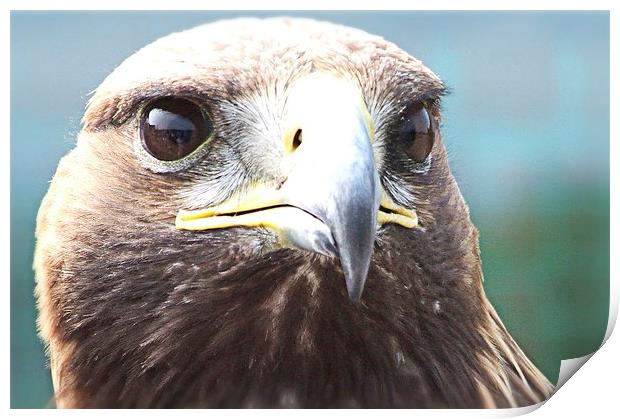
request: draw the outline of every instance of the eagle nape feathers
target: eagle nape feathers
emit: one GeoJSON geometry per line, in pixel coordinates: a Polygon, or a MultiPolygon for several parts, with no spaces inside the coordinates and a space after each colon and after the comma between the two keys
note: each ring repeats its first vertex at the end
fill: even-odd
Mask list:
{"type": "Polygon", "coordinates": [[[158,39],[126,60],[100,85],[89,102],[75,148],[62,159],[37,216],[35,264],[40,333],[47,345],[58,407],[456,407],[514,407],[538,403],[549,397],[553,388],[512,339],[484,294],[477,231],[449,167],[440,131],[442,82],[431,70],[392,43],[359,30],[305,19],[273,18],[220,21],[158,39]]]}

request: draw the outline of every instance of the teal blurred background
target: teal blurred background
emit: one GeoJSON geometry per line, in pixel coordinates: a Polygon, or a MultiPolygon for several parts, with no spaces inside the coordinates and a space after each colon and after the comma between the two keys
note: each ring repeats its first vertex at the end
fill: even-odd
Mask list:
{"type": "Polygon", "coordinates": [[[479,230],[486,290],[510,332],[551,381],[556,383],[561,359],[577,357],[598,349],[604,335],[608,318],[609,276],[609,16],[607,12],[370,12],[249,13],[179,12],[12,12],[11,23],[11,407],[46,407],[53,393],[43,348],[36,335],[32,264],[36,212],[60,157],[72,147],[88,94],[127,56],[160,36],[217,19],[236,16],[300,15],[342,23],[379,34],[421,59],[443,79],[453,92],[444,100],[444,135],[454,172],[479,230]]]}

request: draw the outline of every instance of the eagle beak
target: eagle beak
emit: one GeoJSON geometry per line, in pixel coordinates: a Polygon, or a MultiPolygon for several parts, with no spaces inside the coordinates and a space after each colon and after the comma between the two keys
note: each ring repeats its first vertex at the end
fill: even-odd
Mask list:
{"type": "Polygon", "coordinates": [[[361,297],[371,261],[378,224],[393,223],[409,228],[417,226],[416,212],[396,205],[381,188],[373,154],[374,125],[360,93],[353,83],[329,75],[319,74],[299,80],[292,86],[288,96],[284,123],[286,128],[282,140],[283,156],[280,169],[286,179],[282,185],[258,184],[216,206],[196,211],[179,210],[176,221],[177,228],[185,230],[202,230],[232,227],[265,227],[277,233],[280,247],[295,247],[339,258],[343,270],[350,299],[357,302],[361,297]]]}

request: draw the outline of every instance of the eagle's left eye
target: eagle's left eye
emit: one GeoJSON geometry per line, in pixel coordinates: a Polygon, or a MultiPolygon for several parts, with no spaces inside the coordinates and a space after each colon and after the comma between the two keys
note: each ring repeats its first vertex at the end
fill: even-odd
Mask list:
{"type": "Polygon", "coordinates": [[[435,137],[434,126],[432,118],[427,110],[424,106],[420,105],[406,110],[401,121],[401,129],[400,136],[404,146],[406,154],[416,163],[423,163],[428,157],[432,149],[435,137]]]}
{"type": "Polygon", "coordinates": [[[208,139],[211,129],[210,123],[199,105],[190,100],[182,98],[167,97],[156,100],[147,105],[141,116],[140,131],[141,142],[145,150],[152,156],[161,161],[173,161],[178,160],[189,155],[208,139]]]}

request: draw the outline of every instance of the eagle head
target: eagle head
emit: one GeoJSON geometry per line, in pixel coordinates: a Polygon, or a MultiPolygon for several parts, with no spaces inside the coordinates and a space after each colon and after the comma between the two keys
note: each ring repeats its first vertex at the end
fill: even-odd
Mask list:
{"type": "Polygon", "coordinates": [[[35,264],[41,335],[48,345],[57,403],[68,407],[332,407],[502,407],[535,403],[550,395],[550,385],[509,336],[484,294],[477,233],[449,166],[440,132],[442,81],[418,60],[384,39],[355,29],[303,19],[274,18],[221,21],[162,38],[135,53],[106,78],[90,99],[75,148],[62,159],[38,214],[35,264]]]}

